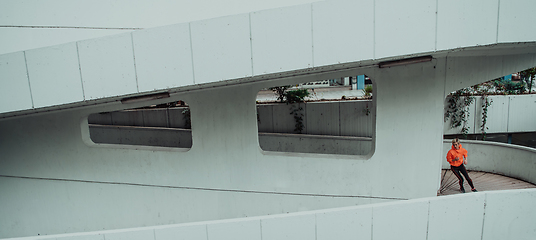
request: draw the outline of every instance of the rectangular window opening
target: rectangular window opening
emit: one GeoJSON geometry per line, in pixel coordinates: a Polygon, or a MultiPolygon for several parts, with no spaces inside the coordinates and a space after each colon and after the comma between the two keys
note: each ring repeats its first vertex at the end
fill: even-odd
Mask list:
{"type": "Polygon", "coordinates": [[[359,155],[367,155],[372,151],[373,132],[375,107],[372,100],[372,82],[366,75],[360,75],[305,83],[296,85],[279,86],[263,89],[257,94],[257,118],[260,148],[265,151],[282,152],[324,154],[359,155]]]}
{"type": "Polygon", "coordinates": [[[108,112],[95,113],[88,116],[88,121],[90,137],[93,142],[99,144],[111,144],[179,148],[190,149],[192,146],[192,139],[190,113],[190,107],[183,101],[175,101],[162,104],[147,106],[139,108],[108,112]]]}

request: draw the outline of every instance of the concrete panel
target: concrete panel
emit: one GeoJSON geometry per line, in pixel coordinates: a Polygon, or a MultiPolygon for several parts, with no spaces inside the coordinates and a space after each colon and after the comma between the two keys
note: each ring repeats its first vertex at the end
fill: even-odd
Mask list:
{"type": "Polygon", "coordinates": [[[262,230],[262,240],[284,240],[307,239],[315,239],[315,234],[316,222],[314,215],[297,215],[299,216],[294,216],[271,218],[261,220],[262,230]]]}
{"type": "Polygon", "coordinates": [[[167,128],[130,127],[116,126],[110,126],[90,125],[90,135],[91,139],[94,143],[117,144],[150,146],[169,147],[182,148],[191,148],[192,144],[192,135],[190,130],[167,128]]]}
{"type": "MultiPolygon", "coordinates": [[[[490,106],[488,108],[486,127],[489,128],[485,131],[488,133],[496,133],[507,132],[508,120],[509,98],[504,96],[489,96],[488,99],[492,101],[490,106]]],[[[482,118],[483,106],[482,108],[483,100],[481,97],[476,97],[476,109],[474,117],[475,119],[475,133],[481,133],[482,118]]]]}
{"type": "Polygon", "coordinates": [[[411,1],[401,1],[375,0],[375,59],[400,55],[435,51],[436,8],[436,1],[421,0],[411,1]]]}
{"type": "Polygon", "coordinates": [[[260,220],[255,220],[247,221],[243,220],[241,221],[233,221],[224,223],[208,224],[207,229],[208,240],[261,240],[261,227],[260,220]]]}
{"type": "Polygon", "coordinates": [[[146,230],[138,230],[122,232],[118,232],[106,233],[105,235],[105,239],[108,240],[155,240],[154,230],[152,229],[148,229],[146,230]]]}
{"type": "Polygon", "coordinates": [[[326,154],[358,155],[367,155],[371,150],[371,138],[342,137],[301,134],[292,134],[270,133],[263,134],[259,133],[259,144],[261,148],[266,151],[289,152],[311,153],[326,154]]]}
{"type": "Polygon", "coordinates": [[[308,103],[306,108],[307,128],[307,134],[326,135],[330,135],[339,136],[339,127],[340,123],[339,118],[339,102],[331,104],[313,103],[308,103]]]}
{"type": "Polygon", "coordinates": [[[253,62],[253,75],[259,75],[292,70],[313,67],[311,20],[311,6],[310,4],[255,12],[251,13],[251,30],[253,62]]]}
{"type": "Polygon", "coordinates": [[[165,228],[159,229],[155,229],[155,239],[158,240],[207,240],[207,229],[206,225],[195,225],[191,226],[184,226],[165,228]]]}
{"type": "Polygon", "coordinates": [[[112,123],[112,113],[108,112],[103,112],[105,113],[100,113],[90,114],[88,117],[88,123],[91,124],[114,125],[112,123]]]}
{"type": "Polygon", "coordinates": [[[472,193],[470,194],[458,195],[454,196],[440,197],[430,200],[428,231],[428,239],[440,240],[443,239],[448,240],[453,239],[453,236],[460,236],[457,234],[463,234],[463,239],[480,239],[482,231],[485,200],[485,193],[472,193]],[[445,233],[445,228],[451,229],[455,229],[456,232],[445,233]]]}
{"type": "Polygon", "coordinates": [[[80,77],[80,70],[78,62],[78,56],[76,42],[67,44],[51,47],[26,51],[26,57],[28,72],[32,90],[32,94],[35,108],[40,107],[65,104],[84,100],[82,84],[80,77]]]}
{"type": "Polygon", "coordinates": [[[191,36],[193,55],[195,83],[198,84],[218,81],[237,78],[252,76],[250,33],[249,15],[246,14],[232,16],[202,21],[191,23],[191,36]]]}
{"type": "Polygon", "coordinates": [[[122,142],[121,127],[117,126],[100,126],[90,125],[89,128],[89,132],[91,141],[95,143],[117,144],[122,144],[122,142]]]}
{"type": "Polygon", "coordinates": [[[425,240],[426,238],[427,225],[428,221],[428,201],[423,201],[419,202],[413,202],[405,204],[396,204],[373,207],[373,232],[374,240],[393,239],[402,239],[425,240]]]}
{"type": "Polygon", "coordinates": [[[143,111],[129,110],[124,110],[126,111],[122,111],[112,112],[112,121],[113,125],[132,126],[144,126],[143,117],[143,111]]]}
{"type": "Polygon", "coordinates": [[[486,193],[486,204],[484,224],[482,236],[482,239],[522,239],[526,240],[533,239],[536,234],[536,207],[534,207],[534,203],[536,200],[536,192],[532,190],[513,190],[506,194],[503,192],[498,192],[486,193]]]}
{"type": "Polygon", "coordinates": [[[168,127],[168,113],[167,109],[163,108],[164,109],[147,109],[143,111],[143,126],[148,127],[168,127]]]}
{"type": "Polygon", "coordinates": [[[510,96],[510,102],[508,116],[508,132],[525,132],[536,131],[536,121],[533,120],[536,119],[536,95],[531,94],[529,95],[520,95],[510,96]],[[528,120],[532,119],[533,121],[528,120]]]}
{"type": "Polygon", "coordinates": [[[170,131],[168,130],[170,129],[160,128],[155,129],[151,128],[147,128],[121,128],[120,134],[121,138],[121,144],[135,145],[154,146],[172,147],[183,148],[192,148],[192,132],[188,130],[174,129],[170,131]]]}
{"type": "Polygon", "coordinates": [[[6,112],[29,109],[33,107],[32,101],[25,60],[24,52],[15,53],[0,55],[0,76],[2,76],[0,83],[0,112],[6,112]]]}
{"type": "Polygon", "coordinates": [[[258,131],[261,132],[266,132],[270,133],[274,131],[273,128],[273,106],[275,105],[268,105],[262,104],[264,105],[257,105],[257,117],[258,131]]]}
{"type": "Polygon", "coordinates": [[[166,89],[193,84],[192,52],[191,50],[189,24],[178,24],[174,25],[132,32],[135,57],[136,69],[139,90],[140,92],[149,91],[160,89],[166,89]]]}
{"type": "Polygon", "coordinates": [[[346,0],[342,1],[328,1],[312,3],[313,25],[314,61],[314,66],[319,66],[340,63],[350,62],[374,58],[374,40],[373,35],[374,21],[373,1],[353,1],[346,0]]]}
{"type": "Polygon", "coordinates": [[[136,93],[138,92],[135,70],[131,33],[128,34],[122,34],[93,40],[89,40],[78,42],[78,46],[84,92],[86,100],[136,93]]]}
{"type": "Polygon", "coordinates": [[[316,228],[317,240],[330,240],[334,239],[341,240],[370,239],[372,239],[372,208],[361,208],[357,209],[338,211],[320,213],[316,214],[316,222],[317,226],[316,228]]]}
{"type": "Polygon", "coordinates": [[[497,30],[497,22],[498,4],[499,0],[479,0],[475,1],[451,0],[438,0],[437,33],[437,50],[443,50],[461,47],[492,44],[496,42],[497,30]]]}
{"type": "Polygon", "coordinates": [[[536,2],[531,0],[511,0],[507,1],[500,1],[498,31],[498,42],[517,42],[532,41],[536,40],[536,31],[520,31],[520,24],[527,23],[532,23],[536,22],[536,16],[531,9],[536,9],[536,2]]]}
{"type": "Polygon", "coordinates": [[[105,240],[104,238],[104,234],[91,234],[93,235],[89,235],[71,236],[59,236],[54,239],[58,240],[105,240]]]}
{"type": "Polygon", "coordinates": [[[373,117],[372,113],[373,103],[372,101],[355,101],[350,102],[340,102],[340,135],[343,136],[371,137],[372,137],[373,117]]]}

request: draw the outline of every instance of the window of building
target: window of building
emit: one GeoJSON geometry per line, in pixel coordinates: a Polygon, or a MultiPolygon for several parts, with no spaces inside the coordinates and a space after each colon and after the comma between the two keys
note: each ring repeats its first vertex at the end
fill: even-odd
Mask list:
{"type": "Polygon", "coordinates": [[[110,112],[104,112],[92,114],[88,116],[89,133],[92,141],[98,144],[112,144],[129,145],[150,146],[180,148],[191,148],[192,144],[192,138],[189,106],[184,101],[176,101],[162,104],[133,109],[110,112]]]}
{"type": "Polygon", "coordinates": [[[371,152],[372,147],[375,106],[372,100],[372,83],[368,77],[362,75],[335,79],[331,79],[305,83],[292,86],[278,86],[261,90],[257,96],[257,116],[260,148],[265,151],[328,154],[357,155],[366,155],[371,152]]]}

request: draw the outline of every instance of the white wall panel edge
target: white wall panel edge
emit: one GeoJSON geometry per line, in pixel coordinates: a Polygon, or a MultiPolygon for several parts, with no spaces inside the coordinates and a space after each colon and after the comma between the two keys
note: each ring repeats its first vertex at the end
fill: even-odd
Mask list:
{"type": "Polygon", "coordinates": [[[132,32],[136,69],[136,73],[139,91],[144,92],[161,90],[194,84],[193,75],[190,29],[189,23],[185,23],[141,30],[132,32]]]}
{"type": "Polygon", "coordinates": [[[191,30],[191,40],[193,56],[193,62],[195,81],[196,84],[208,83],[252,76],[251,46],[250,37],[250,19],[249,14],[236,15],[194,22],[190,22],[191,30]]]}
{"type": "Polygon", "coordinates": [[[73,42],[64,44],[25,51],[28,74],[32,91],[31,90],[35,108],[59,105],[83,101],[84,97],[79,66],[77,44],[73,42]]]}
{"type": "Polygon", "coordinates": [[[78,48],[83,85],[84,92],[86,99],[96,99],[138,93],[138,86],[137,86],[132,43],[132,36],[130,32],[97,39],[86,40],[78,42],[78,48]]]}
{"type": "Polygon", "coordinates": [[[373,34],[374,29],[373,22],[374,9],[373,8],[373,0],[367,1],[325,1],[312,3],[312,24],[313,46],[313,60],[314,66],[322,66],[340,63],[361,61],[374,58],[374,43],[373,34]]]}
{"type": "Polygon", "coordinates": [[[25,52],[16,52],[7,54],[0,55],[0,80],[0,99],[0,112],[8,112],[31,109],[33,108],[33,103],[28,75],[25,52]]]}
{"type": "Polygon", "coordinates": [[[304,4],[291,7],[280,8],[260,11],[250,13],[251,17],[251,29],[253,64],[254,76],[292,70],[311,68],[313,67],[312,42],[312,29],[311,4],[304,4]],[[294,24],[287,24],[292,21],[294,24]]]}

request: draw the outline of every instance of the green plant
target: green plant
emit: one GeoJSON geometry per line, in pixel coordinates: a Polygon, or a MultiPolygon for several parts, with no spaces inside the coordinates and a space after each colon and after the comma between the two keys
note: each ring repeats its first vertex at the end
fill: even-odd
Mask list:
{"type": "Polygon", "coordinates": [[[299,103],[294,105],[291,105],[291,110],[290,114],[293,115],[293,116],[295,120],[295,127],[294,131],[295,133],[299,133],[301,134],[304,128],[303,119],[304,115],[303,113],[303,109],[300,105],[299,103]]]}
{"type": "Polygon", "coordinates": [[[285,101],[287,104],[291,103],[295,103],[304,102],[305,97],[309,97],[309,93],[307,89],[297,89],[295,90],[286,91],[284,95],[285,99],[285,101]]]}
{"type": "Polygon", "coordinates": [[[490,99],[489,99],[487,95],[482,95],[481,99],[482,101],[482,123],[481,128],[483,140],[487,139],[486,138],[486,131],[488,128],[486,126],[488,114],[488,109],[491,104],[493,101],[490,99]]]}
{"type": "Polygon", "coordinates": [[[505,86],[501,84],[502,79],[499,78],[494,80],[462,89],[452,93],[447,96],[447,104],[444,117],[445,117],[445,122],[451,118],[450,127],[453,128],[461,127],[461,132],[466,139],[469,129],[467,124],[470,113],[469,112],[469,106],[476,100],[475,95],[480,95],[482,102],[481,106],[482,110],[482,124],[480,127],[484,141],[485,140],[487,127],[486,128],[488,113],[488,109],[491,105],[493,101],[487,97],[491,93],[498,93],[507,91],[505,86]]]}
{"type": "Polygon", "coordinates": [[[362,89],[364,96],[368,97],[372,95],[373,89],[373,85],[369,85],[371,84],[368,85],[367,84],[363,90],[362,89]]]}
{"type": "Polygon", "coordinates": [[[493,80],[493,83],[498,92],[510,95],[511,94],[519,94],[524,93],[527,87],[525,83],[526,82],[516,82],[505,80],[501,78],[500,78],[493,80]]]}
{"type": "Polygon", "coordinates": [[[363,113],[364,112],[366,116],[369,116],[370,112],[370,109],[367,103],[365,109],[363,109],[363,113]]]}
{"type": "Polygon", "coordinates": [[[189,108],[185,108],[182,112],[183,116],[183,118],[185,121],[185,127],[186,129],[190,129],[191,127],[191,117],[190,110],[189,108]]]}
{"type": "Polygon", "coordinates": [[[520,72],[520,76],[523,81],[528,85],[528,92],[531,93],[533,85],[533,82],[536,76],[536,67],[532,68],[530,68],[520,72]]]}
{"type": "Polygon", "coordinates": [[[309,96],[310,94],[306,88],[302,89],[288,90],[291,86],[290,85],[275,87],[270,88],[277,96],[278,101],[282,102],[286,102],[286,104],[290,104],[299,103],[290,107],[290,114],[294,116],[295,122],[295,127],[294,132],[298,133],[302,133],[304,128],[303,119],[304,115],[303,112],[303,108],[298,104],[304,102],[305,98],[309,96]]]}
{"type": "Polygon", "coordinates": [[[470,95],[468,87],[447,95],[447,108],[445,112],[444,119],[445,122],[450,119],[450,127],[453,128],[461,127],[461,132],[466,139],[470,127],[467,125],[468,119],[470,115],[469,110],[469,106],[474,102],[475,98],[470,95]]]}
{"type": "Polygon", "coordinates": [[[272,90],[277,97],[277,100],[281,102],[284,102],[285,98],[285,94],[287,89],[291,87],[290,85],[284,85],[286,86],[281,86],[269,88],[271,90],[272,90]]]}

